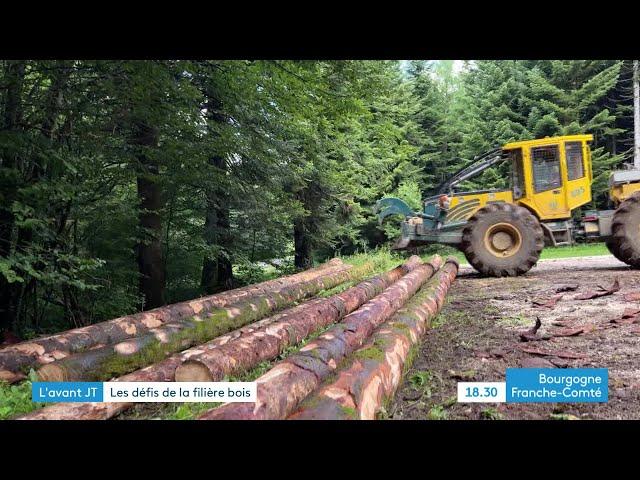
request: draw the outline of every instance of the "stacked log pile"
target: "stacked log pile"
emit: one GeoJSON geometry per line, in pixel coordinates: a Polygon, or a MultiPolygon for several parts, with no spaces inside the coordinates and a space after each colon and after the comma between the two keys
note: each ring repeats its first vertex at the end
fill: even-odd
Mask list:
{"type": "Polygon", "coordinates": [[[365,346],[355,352],[345,364],[335,379],[306,399],[298,410],[291,415],[289,419],[363,419],[374,420],[387,401],[391,400],[400,383],[409,353],[429,327],[431,321],[441,309],[448,289],[457,274],[458,264],[454,259],[449,259],[440,270],[393,318],[381,325],[371,337],[365,346]]]}
{"type": "MultiPolygon", "coordinates": [[[[276,357],[287,346],[301,341],[316,329],[338,320],[358,307],[422,263],[418,256],[413,256],[405,263],[383,274],[376,276],[340,293],[324,299],[316,299],[216,338],[210,342],[174,355],[160,362],[127,375],[121,376],[117,381],[133,382],[138,381],[174,381],[176,370],[183,362],[199,358],[205,365],[210,364],[213,353],[217,348],[227,353],[229,360],[221,363],[221,367],[214,370],[218,375],[236,373],[252,368],[261,361],[276,357]],[[253,346],[253,352],[246,354],[248,346],[253,346]],[[264,343],[263,338],[272,339],[264,343]]],[[[60,403],[43,408],[23,417],[29,419],[107,419],[131,407],[134,403],[60,403]]]]}
{"type": "MultiPolygon", "coordinates": [[[[228,292],[226,297],[205,298],[189,313],[177,304],[166,308],[175,313],[160,312],[158,317],[163,319],[160,325],[141,329],[137,334],[96,334],[91,338],[102,342],[85,341],[92,346],[81,353],[69,346],[37,371],[42,380],[57,381],[106,379],[112,373],[120,375],[114,380],[129,382],[154,381],[220,381],[231,375],[243,374],[265,361],[272,361],[290,347],[308,341],[304,347],[280,361],[257,380],[257,403],[229,403],[205,412],[200,419],[260,419],[373,418],[398,386],[409,350],[417,343],[441,307],[448,289],[459,267],[453,258],[445,262],[437,255],[425,263],[415,256],[396,268],[363,281],[341,292],[325,298],[317,297],[295,306],[291,305],[327,289],[362,278],[373,266],[350,267],[335,260],[319,268],[282,279],[228,292]],[[316,338],[308,339],[322,330],[327,330],[316,338]],[[113,364],[126,368],[121,373],[113,364]]],[[[132,407],[135,403],[57,403],[25,415],[20,419],[108,419],[132,407]]],[[[43,349],[27,355],[31,365],[45,362],[41,357],[53,353],[38,342],[43,349]]],[[[119,331],[124,324],[117,319],[94,326],[119,331]]],[[[54,348],[68,335],[75,340],[85,337],[73,330],[56,336],[54,348]]],[[[0,368],[13,372],[2,364],[4,349],[0,354],[0,368]]]]}
{"type": "Polygon", "coordinates": [[[283,419],[293,412],[301,401],[319,387],[322,382],[336,371],[339,364],[353,352],[362,346],[374,330],[393,315],[430,278],[437,272],[443,262],[439,256],[435,256],[430,262],[420,266],[389,287],[384,292],[365,304],[359,309],[345,317],[342,322],[308,344],[298,352],[279,363],[264,375],[257,379],[257,401],[253,403],[229,403],[204,413],[198,418],[211,420],[250,419],[283,419]]]}
{"type": "Polygon", "coordinates": [[[43,381],[82,381],[105,380],[115,376],[124,374],[164,359],[168,355],[205,342],[262,318],[275,311],[291,305],[296,302],[349,281],[360,278],[372,269],[372,264],[366,264],[358,267],[329,272],[306,281],[283,286],[258,295],[254,295],[222,307],[215,308],[203,315],[180,320],[149,330],[146,334],[116,343],[78,353],[45,365],[38,370],[38,378],[43,381]]]}
{"type": "Polygon", "coordinates": [[[263,294],[282,288],[302,284],[330,274],[347,271],[352,267],[337,259],[332,260],[316,268],[292,275],[232,290],[131,315],[126,316],[49,336],[11,345],[0,350],[0,379],[12,383],[23,379],[28,369],[64,358],[71,354],[99,346],[112,344],[136,337],[152,329],[160,327],[169,323],[206,315],[214,309],[224,307],[250,297],[263,294]]]}

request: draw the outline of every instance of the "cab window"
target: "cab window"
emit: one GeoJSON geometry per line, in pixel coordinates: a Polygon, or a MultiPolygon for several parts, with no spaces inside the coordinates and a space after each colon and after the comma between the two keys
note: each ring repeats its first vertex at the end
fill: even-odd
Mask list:
{"type": "Polygon", "coordinates": [[[531,153],[533,168],[534,186],[536,192],[541,192],[561,187],[560,159],[558,145],[553,146],[535,147],[531,149],[531,153]]]}
{"type": "Polygon", "coordinates": [[[565,145],[565,151],[567,166],[568,180],[575,180],[584,177],[583,157],[582,152],[582,146],[581,142],[567,142],[565,145]]]}
{"type": "Polygon", "coordinates": [[[509,155],[512,162],[512,177],[511,182],[513,194],[513,198],[516,199],[523,198],[525,186],[524,177],[524,172],[522,154],[522,149],[518,148],[510,151],[509,155]]]}

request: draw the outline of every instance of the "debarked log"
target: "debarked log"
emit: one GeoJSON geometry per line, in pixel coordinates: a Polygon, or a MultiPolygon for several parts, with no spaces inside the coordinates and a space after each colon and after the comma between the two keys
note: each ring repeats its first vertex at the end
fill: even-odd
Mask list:
{"type": "Polygon", "coordinates": [[[79,381],[104,380],[126,374],[144,366],[163,360],[168,355],[205,342],[264,317],[270,313],[288,306],[295,302],[313,295],[324,289],[332,288],[350,280],[359,279],[372,269],[371,263],[353,268],[324,275],[306,282],[288,286],[223,307],[213,309],[205,316],[194,317],[165,325],[151,330],[142,336],[78,353],[42,366],[37,372],[40,381],[79,381]]]}
{"type": "Polygon", "coordinates": [[[162,307],[67,331],[57,334],[8,346],[0,350],[0,379],[11,383],[23,379],[29,368],[55,361],[72,354],[98,346],[108,345],[141,335],[151,329],[160,327],[168,323],[205,315],[213,309],[218,308],[286,287],[310,281],[329,274],[348,270],[352,266],[344,264],[340,259],[335,258],[319,267],[292,275],[196,299],[162,307]]]}
{"type": "Polygon", "coordinates": [[[334,372],[341,361],[361,346],[376,328],[391,317],[440,268],[442,261],[439,256],[435,256],[427,263],[418,267],[400,279],[357,310],[346,316],[343,321],[303,347],[299,352],[288,357],[274,366],[271,370],[257,379],[257,399],[255,403],[228,403],[208,411],[201,415],[198,419],[217,420],[283,419],[290,415],[301,401],[318,387],[330,374],[334,372]]]}
{"type": "MultiPolygon", "coordinates": [[[[368,299],[363,296],[374,296],[382,290],[379,278],[389,285],[421,264],[419,257],[413,256],[401,266],[372,279],[367,280],[352,288],[326,299],[315,299],[275,315],[245,326],[197,347],[189,349],[169,357],[162,361],[116,379],[116,381],[133,382],[151,382],[172,381],[177,368],[186,361],[204,354],[213,349],[235,344],[240,339],[244,345],[244,337],[250,337],[255,333],[263,331],[282,321],[291,322],[292,317],[299,318],[300,322],[307,324],[306,317],[302,313],[322,304],[329,304],[344,310],[344,315],[356,309],[368,299]],[[357,292],[355,296],[348,292],[352,291],[357,292]]],[[[132,407],[134,403],[117,402],[119,403],[107,402],[103,403],[56,403],[18,418],[28,420],[106,420],[132,407]]],[[[251,368],[260,362],[260,358],[255,358],[246,367],[251,368]]],[[[296,336],[301,333],[299,327],[292,330],[296,336]]]]}
{"type": "Polygon", "coordinates": [[[325,419],[335,420],[350,419],[374,420],[386,402],[392,399],[401,381],[411,349],[415,348],[435,317],[443,306],[448,289],[457,275],[458,265],[456,259],[448,259],[445,264],[433,278],[401,309],[388,321],[379,327],[363,347],[352,354],[333,380],[305,399],[300,406],[289,418],[306,420],[325,419]]]}
{"type": "Polygon", "coordinates": [[[212,343],[200,346],[201,353],[190,355],[175,371],[175,381],[219,381],[226,375],[232,375],[248,370],[263,361],[275,358],[287,347],[298,343],[315,331],[336,322],[382,292],[386,288],[414,269],[422,263],[419,257],[413,256],[406,263],[384,273],[364,281],[343,292],[324,299],[315,300],[293,308],[273,317],[273,321],[262,327],[223,344],[212,343]]]}

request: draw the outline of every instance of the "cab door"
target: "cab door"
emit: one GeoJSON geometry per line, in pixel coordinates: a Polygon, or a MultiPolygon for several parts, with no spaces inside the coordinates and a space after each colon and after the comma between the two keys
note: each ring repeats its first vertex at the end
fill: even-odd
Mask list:
{"type": "Polygon", "coordinates": [[[566,166],[567,175],[566,192],[567,205],[570,211],[591,201],[591,183],[589,166],[586,162],[588,155],[586,143],[581,141],[568,141],[563,143],[564,149],[564,162],[566,166]]]}
{"type": "Polygon", "coordinates": [[[566,167],[561,156],[561,149],[559,144],[541,146],[532,146],[529,151],[532,174],[532,186],[533,190],[532,201],[541,219],[560,219],[569,217],[570,213],[564,179],[566,178],[566,167]]]}

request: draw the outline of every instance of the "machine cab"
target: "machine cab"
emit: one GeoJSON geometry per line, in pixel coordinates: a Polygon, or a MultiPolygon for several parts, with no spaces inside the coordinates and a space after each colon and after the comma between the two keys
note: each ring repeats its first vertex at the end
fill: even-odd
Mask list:
{"type": "Polygon", "coordinates": [[[560,220],[570,218],[572,210],[591,201],[591,187],[592,179],[591,154],[588,142],[593,140],[593,135],[572,135],[509,143],[503,147],[504,155],[510,157],[512,164],[512,177],[511,182],[514,201],[534,211],[540,220],[560,220]]]}

